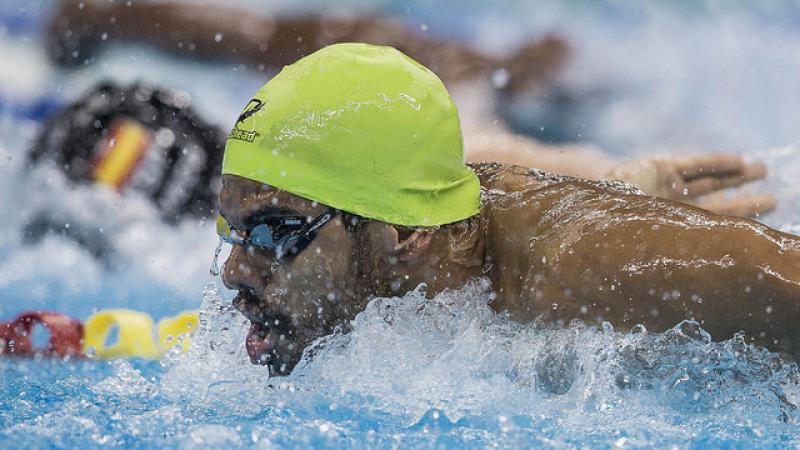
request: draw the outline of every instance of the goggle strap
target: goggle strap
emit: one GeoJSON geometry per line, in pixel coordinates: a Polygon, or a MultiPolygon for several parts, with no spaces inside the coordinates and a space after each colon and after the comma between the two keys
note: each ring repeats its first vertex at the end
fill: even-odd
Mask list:
{"type": "Polygon", "coordinates": [[[329,208],[326,212],[321,215],[307,225],[305,230],[299,234],[299,236],[296,242],[290,250],[297,255],[304,250],[311,243],[318,233],[320,228],[329,222],[341,212],[333,208],[329,208]]]}

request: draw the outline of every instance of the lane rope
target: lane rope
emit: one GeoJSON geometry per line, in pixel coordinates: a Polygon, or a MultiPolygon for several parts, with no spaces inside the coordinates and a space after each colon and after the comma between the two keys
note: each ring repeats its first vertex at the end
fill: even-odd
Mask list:
{"type": "Polygon", "coordinates": [[[61,358],[74,357],[86,357],[106,359],[129,358],[159,359],[170,349],[179,345],[182,352],[187,352],[191,341],[190,333],[198,327],[198,315],[196,311],[184,311],[174,316],[163,318],[156,324],[149,314],[127,309],[109,309],[95,312],[84,323],[58,312],[46,311],[25,311],[12,321],[0,322],[0,356],[35,356],[61,358]],[[46,345],[34,343],[37,327],[44,327],[49,335],[46,345]]]}

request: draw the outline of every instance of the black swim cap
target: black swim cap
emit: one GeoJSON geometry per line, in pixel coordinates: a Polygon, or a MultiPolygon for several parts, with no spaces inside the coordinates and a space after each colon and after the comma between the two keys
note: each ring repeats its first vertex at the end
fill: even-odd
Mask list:
{"type": "Polygon", "coordinates": [[[215,207],[219,174],[224,147],[224,134],[198,117],[191,109],[188,94],[139,84],[123,87],[107,83],[98,86],[75,102],[65,107],[46,121],[29,154],[29,162],[33,164],[45,160],[53,160],[71,180],[78,182],[100,182],[121,191],[136,190],[149,197],[167,220],[173,221],[184,215],[211,216],[215,207]]]}

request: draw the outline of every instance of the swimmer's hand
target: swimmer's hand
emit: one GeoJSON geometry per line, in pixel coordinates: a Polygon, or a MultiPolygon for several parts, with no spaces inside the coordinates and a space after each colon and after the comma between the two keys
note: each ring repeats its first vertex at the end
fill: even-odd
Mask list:
{"type": "Polygon", "coordinates": [[[739,155],[716,153],[688,156],[658,156],[625,162],[614,168],[606,175],[609,178],[622,180],[636,185],[643,191],[649,194],[698,206],[719,214],[749,217],[759,216],[774,209],[776,202],[775,196],[771,194],[758,194],[738,193],[734,196],[726,196],[724,190],[765,178],[768,169],[762,162],[748,163],[739,155]]]}

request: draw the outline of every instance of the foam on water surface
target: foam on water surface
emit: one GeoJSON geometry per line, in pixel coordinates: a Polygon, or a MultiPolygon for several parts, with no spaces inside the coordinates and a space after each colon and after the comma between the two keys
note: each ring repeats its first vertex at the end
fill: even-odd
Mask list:
{"type": "Polygon", "coordinates": [[[188,354],[173,353],[160,363],[83,361],[1,360],[3,401],[0,410],[0,441],[63,446],[84,445],[196,447],[303,447],[446,446],[570,446],[574,445],[644,447],[677,445],[778,447],[800,445],[796,431],[800,418],[795,404],[800,394],[798,369],[769,353],[746,345],[740,337],[714,344],[696,323],[685,322],[663,334],[650,334],[641,327],[629,333],[575,323],[563,330],[520,325],[494,313],[487,305],[490,298],[486,283],[479,283],[426,300],[422,287],[401,298],[375,298],[355,320],[352,332],[324,337],[308,349],[293,375],[268,379],[266,369],[250,365],[242,347],[247,324],[210,285],[204,293],[200,324],[188,354]]]}

